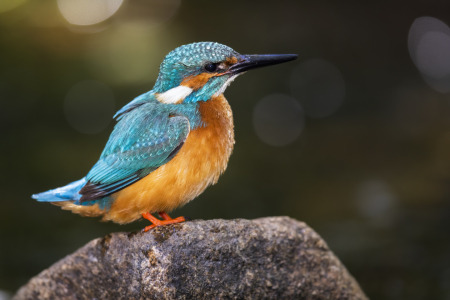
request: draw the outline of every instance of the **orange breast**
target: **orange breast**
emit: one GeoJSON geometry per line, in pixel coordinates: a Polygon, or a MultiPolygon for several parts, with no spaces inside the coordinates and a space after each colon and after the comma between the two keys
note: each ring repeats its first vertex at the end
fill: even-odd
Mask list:
{"type": "Polygon", "coordinates": [[[224,97],[221,95],[208,101],[201,103],[199,108],[205,127],[199,128],[190,132],[183,146],[175,157],[169,162],[139,181],[115,194],[115,200],[109,211],[105,212],[103,219],[121,223],[127,223],[140,218],[143,212],[170,211],[181,205],[185,204],[203,192],[208,185],[216,183],[219,177],[225,170],[234,145],[234,139],[233,122],[231,108],[224,97]]]}

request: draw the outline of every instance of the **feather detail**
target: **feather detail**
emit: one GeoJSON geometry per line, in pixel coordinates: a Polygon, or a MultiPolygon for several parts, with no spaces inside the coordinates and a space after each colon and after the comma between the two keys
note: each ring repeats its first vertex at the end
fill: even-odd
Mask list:
{"type": "Polygon", "coordinates": [[[82,196],[78,193],[86,183],[86,179],[82,177],[82,179],[71,183],[65,186],[61,187],[41,193],[32,195],[32,197],[40,202],[54,202],[72,200],[78,200],[82,196]]]}
{"type": "Polygon", "coordinates": [[[79,201],[81,203],[102,199],[138,181],[162,165],[171,160],[181,147],[190,131],[190,125],[188,119],[183,116],[171,116],[166,112],[149,118],[152,112],[143,108],[139,111],[132,112],[124,116],[124,120],[117,124],[100,159],[86,176],[87,183],[79,193],[83,195],[79,201]]]}
{"type": "Polygon", "coordinates": [[[164,92],[165,93],[156,94],[156,99],[162,103],[167,104],[177,104],[183,102],[183,100],[193,92],[193,89],[190,88],[186,86],[181,85],[164,92]]]}

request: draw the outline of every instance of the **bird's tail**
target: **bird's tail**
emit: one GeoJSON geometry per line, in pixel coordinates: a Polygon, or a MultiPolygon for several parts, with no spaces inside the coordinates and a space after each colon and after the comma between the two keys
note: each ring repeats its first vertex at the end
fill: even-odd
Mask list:
{"type": "Polygon", "coordinates": [[[33,198],[41,202],[55,202],[75,200],[76,201],[80,199],[82,196],[78,193],[81,189],[86,183],[86,179],[82,177],[82,179],[71,183],[65,186],[51,190],[41,193],[32,195],[32,199],[33,198]]]}

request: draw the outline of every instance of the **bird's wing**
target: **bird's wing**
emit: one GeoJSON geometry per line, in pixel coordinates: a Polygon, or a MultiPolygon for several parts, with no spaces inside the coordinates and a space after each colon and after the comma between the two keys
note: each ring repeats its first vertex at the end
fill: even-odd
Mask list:
{"type": "Polygon", "coordinates": [[[153,91],[149,91],[149,92],[143,94],[137,97],[123,107],[118,111],[116,113],[113,117],[113,119],[115,119],[118,121],[126,114],[136,108],[146,103],[157,103],[157,101],[154,97],[154,93],[153,91]]]}
{"type": "Polygon", "coordinates": [[[97,200],[112,194],[136,182],[173,158],[182,146],[188,135],[190,130],[189,120],[183,116],[172,115],[160,105],[150,103],[141,105],[140,109],[135,109],[122,116],[121,120],[117,123],[99,160],[87,175],[87,183],[79,192],[82,196],[78,203],[97,200]]]}

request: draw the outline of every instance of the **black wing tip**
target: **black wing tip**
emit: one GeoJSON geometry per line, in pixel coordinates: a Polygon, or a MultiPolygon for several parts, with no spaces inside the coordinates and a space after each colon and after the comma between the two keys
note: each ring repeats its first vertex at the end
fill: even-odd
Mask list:
{"type": "Polygon", "coordinates": [[[85,185],[79,192],[82,196],[79,200],[80,201],[77,202],[82,203],[90,201],[98,200],[103,197],[103,192],[98,185],[95,184],[91,182],[87,182],[85,185]]]}
{"type": "Polygon", "coordinates": [[[136,174],[131,176],[126,180],[119,183],[115,182],[110,184],[104,185],[99,185],[88,181],[86,184],[79,192],[82,196],[79,201],[80,204],[85,202],[99,200],[103,198],[111,195],[125,188],[139,180],[141,178],[136,174]]]}

